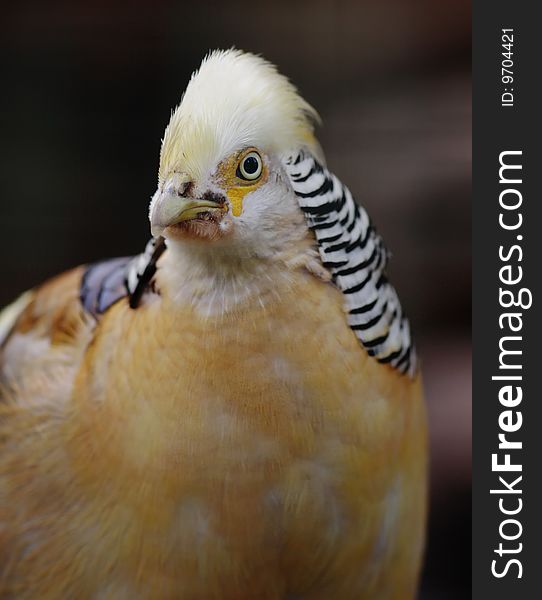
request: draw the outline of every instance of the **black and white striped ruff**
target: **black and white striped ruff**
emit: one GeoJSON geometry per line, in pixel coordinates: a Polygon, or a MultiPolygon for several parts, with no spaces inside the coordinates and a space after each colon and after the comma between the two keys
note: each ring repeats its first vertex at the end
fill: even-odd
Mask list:
{"type": "Polygon", "coordinates": [[[416,355],[408,321],[404,315],[395,288],[388,282],[385,272],[388,254],[382,239],[376,232],[365,210],[355,202],[350,192],[337,177],[320,164],[311,154],[302,151],[285,159],[285,167],[309,226],[314,232],[323,264],[331,272],[334,281],[344,295],[346,304],[348,323],[369,354],[382,363],[388,363],[403,373],[413,376],[416,372],[416,355]]]}

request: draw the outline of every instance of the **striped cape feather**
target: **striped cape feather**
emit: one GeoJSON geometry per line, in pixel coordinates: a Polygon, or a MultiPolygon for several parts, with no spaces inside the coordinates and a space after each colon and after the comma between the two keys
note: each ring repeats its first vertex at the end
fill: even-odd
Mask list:
{"type": "Polygon", "coordinates": [[[388,363],[402,372],[413,376],[416,371],[416,356],[408,320],[404,315],[395,289],[388,281],[385,270],[389,255],[381,237],[376,232],[365,210],[355,202],[348,188],[344,185],[309,153],[301,151],[285,159],[285,167],[308,225],[314,232],[323,264],[331,273],[335,283],[344,294],[348,323],[369,354],[382,363],[388,363]]]}

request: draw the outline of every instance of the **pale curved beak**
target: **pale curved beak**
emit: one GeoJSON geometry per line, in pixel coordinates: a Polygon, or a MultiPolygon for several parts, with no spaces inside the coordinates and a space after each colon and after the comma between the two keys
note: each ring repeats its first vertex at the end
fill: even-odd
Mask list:
{"type": "Polygon", "coordinates": [[[156,237],[163,235],[164,230],[168,227],[197,217],[202,213],[215,209],[224,209],[223,203],[204,198],[194,198],[184,195],[191,181],[185,174],[176,174],[167,181],[161,189],[159,188],[153,197],[151,202],[149,214],[152,235],[156,237]]]}

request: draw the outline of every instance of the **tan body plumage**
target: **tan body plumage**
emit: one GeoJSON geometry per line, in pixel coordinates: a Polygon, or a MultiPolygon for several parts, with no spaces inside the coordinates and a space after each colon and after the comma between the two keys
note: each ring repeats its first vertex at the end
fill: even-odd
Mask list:
{"type": "Polygon", "coordinates": [[[170,249],[159,262],[155,288],[134,311],[123,298],[96,320],[82,309],[79,299],[81,268],[53,280],[25,299],[0,354],[0,598],[76,598],[216,600],[406,600],[415,596],[423,545],[426,502],[426,431],[420,376],[410,378],[368,356],[345,320],[342,294],[314,264],[313,240],[302,234],[283,252],[264,259],[224,259],[227,267],[202,257],[198,241],[188,243],[186,265],[179,251],[170,249]]]}
{"type": "MultiPolygon", "coordinates": [[[[71,337],[71,323],[52,323],[53,353],[66,358],[56,370],[47,354],[20,367],[19,407],[8,399],[1,412],[2,436],[16,439],[0,456],[3,508],[10,507],[3,530],[3,588],[25,598],[49,591],[51,597],[280,599],[287,593],[300,598],[411,598],[419,566],[425,505],[425,425],[419,380],[405,384],[405,378],[369,358],[345,323],[337,290],[299,270],[262,296],[264,307],[258,302],[217,318],[198,317],[189,307],[169,307],[157,299],[135,313],[121,302],[108,312],[95,331],[87,351],[83,346],[90,336],[82,322],[71,337]],[[37,407],[27,394],[34,397],[39,389],[40,401],[37,407]],[[293,323],[304,324],[292,336],[293,323]],[[65,395],[74,380],[72,397],[65,395]]],[[[62,289],[77,281],[76,273],[43,289],[21,319],[39,327],[31,312],[65,294],[74,300],[76,290],[62,289]]]]}

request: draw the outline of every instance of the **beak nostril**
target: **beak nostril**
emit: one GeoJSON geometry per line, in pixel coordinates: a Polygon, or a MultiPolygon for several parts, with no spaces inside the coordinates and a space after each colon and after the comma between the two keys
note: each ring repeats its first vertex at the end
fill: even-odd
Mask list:
{"type": "Polygon", "coordinates": [[[193,191],[194,185],[192,181],[188,181],[181,186],[182,190],[183,191],[179,190],[178,193],[181,196],[191,196],[193,191]]]}
{"type": "Polygon", "coordinates": [[[163,192],[169,195],[181,197],[189,196],[195,186],[186,174],[175,172],[172,177],[167,180],[164,185],[163,192]]]}
{"type": "Polygon", "coordinates": [[[183,183],[169,185],[165,190],[166,194],[175,195],[180,197],[184,197],[189,195],[189,193],[193,186],[192,182],[181,182],[183,183]]]}

